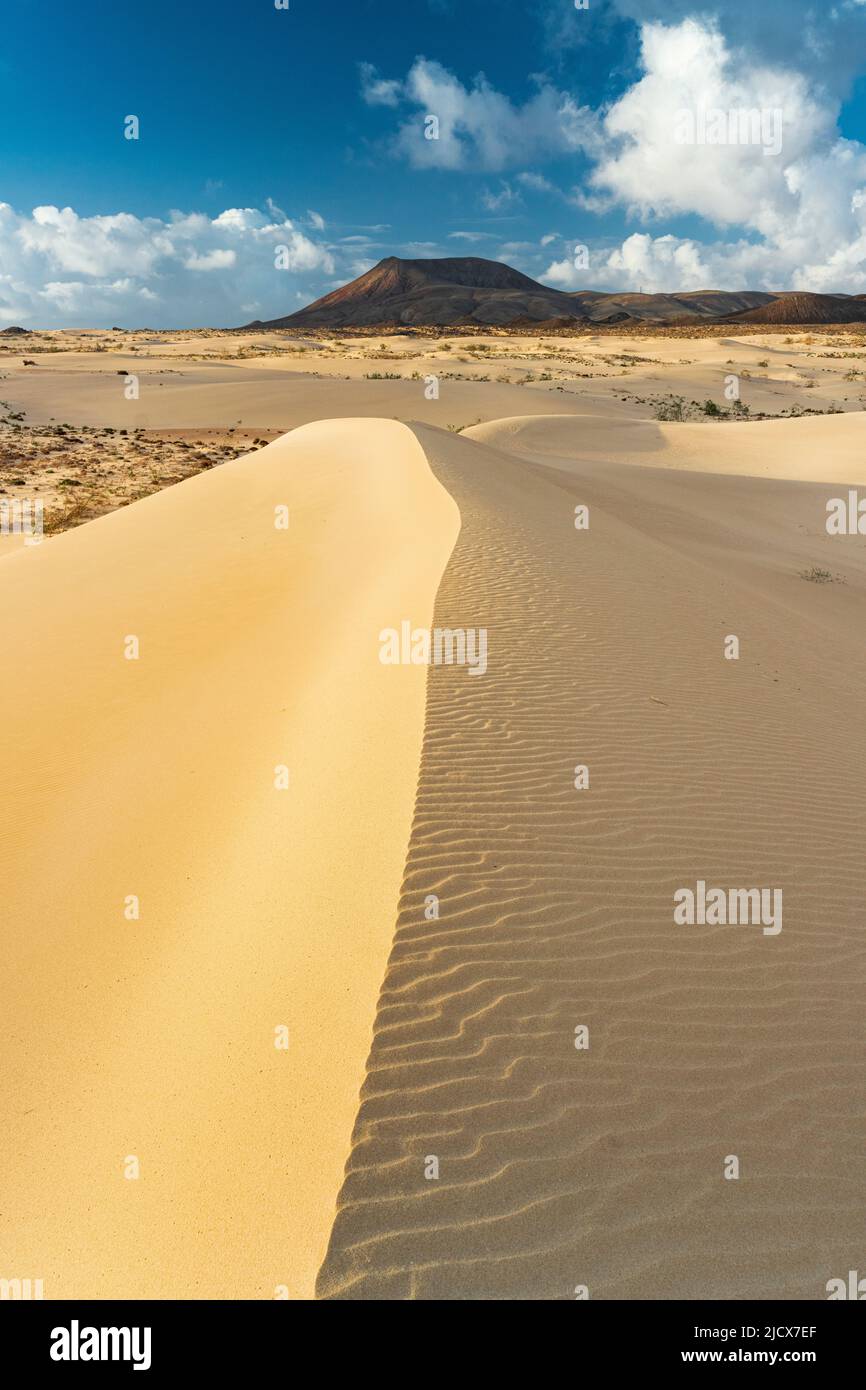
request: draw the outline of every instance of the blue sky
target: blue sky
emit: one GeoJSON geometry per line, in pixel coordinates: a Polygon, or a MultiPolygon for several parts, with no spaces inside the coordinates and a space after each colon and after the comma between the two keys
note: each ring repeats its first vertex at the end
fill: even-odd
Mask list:
{"type": "Polygon", "coordinates": [[[801,288],[866,293],[866,5],[855,0],[829,5],[773,0],[747,6],[690,0],[592,0],[584,11],[565,0],[292,0],[286,12],[267,0],[118,4],[113,0],[17,0],[5,15],[0,50],[0,320],[46,326],[231,324],[290,311],[388,255],[483,255],[504,260],[562,289],[801,288]],[[766,111],[763,142],[682,147],[672,133],[679,112],[700,109],[766,111]],[[140,139],[124,140],[124,117],[139,117],[140,139]],[[425,117],[440,120],[439,140],[424,140],[425,117]],[[769,149],[773,112],[779,112],[780,150],[769,149]],[[287,246],[288,269],[275,269],[275,247],[287,246]]]}

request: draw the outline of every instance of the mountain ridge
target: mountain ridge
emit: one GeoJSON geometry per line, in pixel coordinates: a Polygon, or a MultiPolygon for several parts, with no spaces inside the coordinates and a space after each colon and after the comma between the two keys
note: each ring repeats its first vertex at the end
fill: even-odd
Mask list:
{"type": "Polygon", "coordinates": [[[809,293],[800,291],[706,290],[663,293],[584,291],[564,291],[542,284],[503,262],[477,257],[405,259],[390,255],[356,278],[291,314],[243,325],[250,330],[285,328],[444,327],[469,325],[495,327],[546,325],[583,327],[621,325],[716,323],[820,324],[866,321],[866,296],[809,293]]]}

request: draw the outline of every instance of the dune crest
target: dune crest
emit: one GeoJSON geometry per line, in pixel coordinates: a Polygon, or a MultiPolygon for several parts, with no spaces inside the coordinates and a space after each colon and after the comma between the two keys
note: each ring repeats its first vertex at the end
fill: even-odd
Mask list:
{"type": "Polygon", "coordinates": [[[0,568],[0,640],[7,655],[0,697],[6,738],[0,856],[3,872],[2,997],[4,1133],[0,1145],[0,1274],[42,1277],[47,1298],[271,1298],[282,1285],[291,1298],[310,1296],[331,1225],[388,950],[410,826],[423,724],[426,670],[379,663],[378,630],[407,616],[429,624],[437,585],[459,529],[459,515],[410,430],[394,421],[344,420],[303,427],[266,448],[26,551],[7,554],[0,568]],[[289,531],[275,527],[275,507],[289,506],[289,531]],[[131,636],[141,644],[138,660],[124,659],[131,636]],[[288,1029],[288,1050],[275,1047],[279,1027],[288,1029]],[[288,790],[277,790],[280,765],[287,767],[288,790]]]}

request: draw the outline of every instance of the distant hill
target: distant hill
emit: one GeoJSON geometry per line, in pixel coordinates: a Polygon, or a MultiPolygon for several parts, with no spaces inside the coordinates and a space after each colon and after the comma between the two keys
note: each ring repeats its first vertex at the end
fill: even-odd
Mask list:
{"type": "Polygon", "coordinates": [[[826,295],[801,292],[780,294],[770,302],[738,314],[730,322],[781,324],[785,325],[858,322],[866,321],[866,299],[860,296],[826,295]]]}
{"type": "Polygon", "coordinates": [[[731,315],[762,306],[775,300],[773,294],[756,291],[727,292],[721,291],[682,292],[675,294],[648,294],[629,292],[607,294],[593,291],[583,291],[571,295],[593,322],[608,323],[626,319],[666,323],[690,319],[701,320],[731,315]]]}
{"type": "Polygon", "coordinates": [[[792,324],[866,322],[866,296],[705,290],[672,294],[608,293],[597,291],[564,292],[542,284],[503,263],[474,257],[408,260],[390,256],[354,280],[291,314],[266,321],[257,320],[245,327],[258,330],[271,328],[348,329],[353,327],[442,326],[585,327],[624,324],[685,324],[693,322],[792,324]]]}

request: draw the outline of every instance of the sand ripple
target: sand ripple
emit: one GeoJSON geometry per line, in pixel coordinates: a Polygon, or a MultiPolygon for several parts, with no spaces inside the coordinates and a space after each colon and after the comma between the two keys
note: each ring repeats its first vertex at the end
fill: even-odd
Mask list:
{"type": "Polygon", "coordinates": [[[595,465],[563,471],[421,426],[417,430],[436,474],[460,505],[462,532],[437,596],[437,625],[489,628],[489,672],[479,679],[456,667],[431,667],[416,809],[395,933],[346,1174],[318,1293],[328,1299],[570,1299],[580,1284],[595,1298],[823,1298],[826,1279],[862,1266],[866,1033],[862,1004],[866,959],[863,929],[864,722],[862,718],[864,563],[846,541],[847,585],[813,586],[798,578],[799,561],[824,555],[812,520],[822,489],[749,479],[671,475],[595,465]],[[750,926],[675,927],[672,893],[700,878],[724,886],[782,886],[785,926],[776,938],[750,926]],[[740,662],[721,657],[726,634],[740,634],[740,662]],[[591,505],[590,531],[574,531],[575,504],[591,505]],[[573,789],[575,764],[590,765],[591,790],[573,789]],[[741,1179],[722,1178],[727,1154],[739,1155],[741,1179]],[[426,895],[440,897],[440,920],[424,920],[426,895]],[[576,1026],[590,1027],[590,1050],[575,1050],[576,1026]],[[424,1178],[427,1156],[439,1158],[439,1180],[424,1178]],[[779,510],[757,514],[772,487],[779,510]]]}

